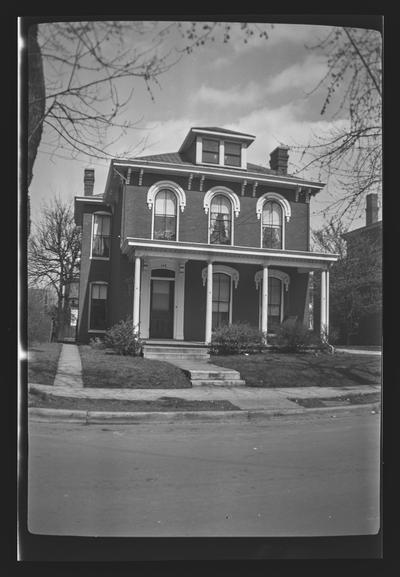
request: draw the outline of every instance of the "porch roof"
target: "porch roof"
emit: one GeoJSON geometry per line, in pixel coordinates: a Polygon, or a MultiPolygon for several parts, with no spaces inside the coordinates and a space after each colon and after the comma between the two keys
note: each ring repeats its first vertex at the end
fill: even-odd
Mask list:
{"type": "Polygon", "coordinates": [[[338,260],[339,255],[333,254],[302,251],[254,248],[252,247],[215,245],[174,241],[164,241],[127,237],[122,244],[122,252],[130,257],[139,256],[167,257],[184,260],[221,261],[235,263],[243,263],[273,266],[280,266],[295,267],[312,270],[325,269],[332,263],[338,260]]]}

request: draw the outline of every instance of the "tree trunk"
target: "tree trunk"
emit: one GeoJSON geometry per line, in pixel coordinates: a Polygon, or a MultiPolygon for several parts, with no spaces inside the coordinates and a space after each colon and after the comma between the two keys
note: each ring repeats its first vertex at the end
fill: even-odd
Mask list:
{"type": "Polygon", "coordinates": [[[29,189],[33,175],[33,168],[42,135],[44,115],[45,113],[45,85],[41,50],[37,40],[38,30],[37,23],[30,26],[28,34],[28,148],[27,159],[28,163],[27,170],[27,201],[28,223],[28,236],[30,232],[30,210],[29,189]]]}

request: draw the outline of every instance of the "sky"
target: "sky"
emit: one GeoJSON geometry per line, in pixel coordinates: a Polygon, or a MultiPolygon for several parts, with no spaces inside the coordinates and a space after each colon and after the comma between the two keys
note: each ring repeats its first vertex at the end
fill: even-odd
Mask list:
{"type": "MultiPolygon", "coordinates": [[[[314,90],[327,71],[326,57],[313,47],[329,33],[330,27],[293,24],[276,24],[266,27],[268,38],[262,38],[256,33],[246,44],[239,24],[232,25],[229,42],[223,43],[221,36],[206,43],[187,55],[176,52],[185,45],[174,23],[168,28],[168,34],[160,41],[160,30],[164,30],[167,23],[151,22],[147,34],[133,35],[131,42],[141,48],[154,46],[155,41],[161,42],[157,50],[171,49],[171,54],[181,54],[180,60],[159,78],[159,86],[154,87],[152,100],[141,79],[126,79],[121,87],[121,93],[126,94],[133,89],[133,97],[124,114],[125,119],[136,123],[135,129],[130,131],[110,147],[110,152],[117,157],[130,148],[130,157],[177,151],[191,126],[217,126],[252,134],[256,137],[247,154],[247,161],[269,167],[269,154],[279,144],[294,146],[308,143],[313,133],[329,130],[334,123],[341,125],[347,123],[347,117],[336,117],[334,121],[328,116],[320,114],[325,94],[324,90],[314,90]],[[143,149],[143,138],[147,144],[143,149]]],[[[103,193],[110,161],[79,156],[73,160],[68,152],[52,145],[45,130],[34,167],[30,193],[32,222],[39,220],[43,203],[56,196],[68,201],[83,193],[83,176],[85,168],[95,168],[95,194],[103,193]]],[[[315,230],[324,224],[322,212],[332,201],[328,187],[311,200],[311,225],[315,230]]],[[[300,166],[300,156],[292,149],[289,153],[289,173],[294,173],[300,166]]],[[[349,228],[356,228],[365,224],[365,212],[364,206],[349,228]]],[[[316,174],[308,172],[303,177],[316,178],[316,174]]]]}

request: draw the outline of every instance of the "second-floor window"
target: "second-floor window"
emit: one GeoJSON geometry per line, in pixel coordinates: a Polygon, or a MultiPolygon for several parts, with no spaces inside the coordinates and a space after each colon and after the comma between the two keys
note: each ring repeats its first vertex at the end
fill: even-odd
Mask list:
{"type": "Polygon", "coordinates": [[[282,228],[283,230],[282,221],[282,207],[278,202],[272,201],[268,201],[264,203],[262,214],[262,248],[282,249],[282,228]]]}
{"type": "Polygon", "coordinates": [[[219,164],[219,141],[212,139],[204,139],[203,137],[202,144],[202,162],[207,163],[219,164]]]}
{"type": "Polygon", "coordinates": [[[177,240],[177,201],[174,192],[165,189],[159,191],[156,196],[154,214],[154,234],[152,238],[162,240],[177,240]]]}
{"type": "Polygon", "coordinates": [[[109,258],[110,256],[110,234],[111,216],[108,214],[94,214],[93,217],[92,242],[92,257],[109,258]]]}
{"type": "Polygon", "coordinates": [[[210,212],[210,244],[231,244],[232,238],[232,207],[231,202],[225,195],[217,194],[212,198],[210,212]]]}

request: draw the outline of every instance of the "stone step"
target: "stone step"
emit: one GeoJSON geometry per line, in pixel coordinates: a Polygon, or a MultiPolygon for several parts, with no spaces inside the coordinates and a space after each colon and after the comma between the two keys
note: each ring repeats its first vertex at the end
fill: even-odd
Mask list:
{"type": "Polygon", "coordinates": [[[188,369],[183,369],[192,381],[195,380],[240,380],[241,378],[240,373],[236,371],[231,370],[223,371],[208,370],[188,369]]]}
{"type": "Polygon", "coordinates": [[[210,379],[206,380],[200,379],[191,379],[192,387],[198,387],[205,386],[210,387],[215,386],[226,387],[230,387],[245,386],[245,381],[241,379],[210,379]]]}
{"type": "Polygon", "coordinates": [[[191,353],[193,354],[171,353],[162,353],[144,352],[143,357],[149,359],[171,361],[171,362],[178,361],[188,361],[201,362],[205,363],[209,360],[209,356],[204,354],[199,354],[191,353]]]}
{"type": "Polygon", "coordinates": [[[182,352],[186,353],[193,352],[203,352],[208,353],[208,347],[193,347],[187,346],[183,347],[171,346],[166,346],[144,345],[144,350],[155,352],[182,352]]]}

